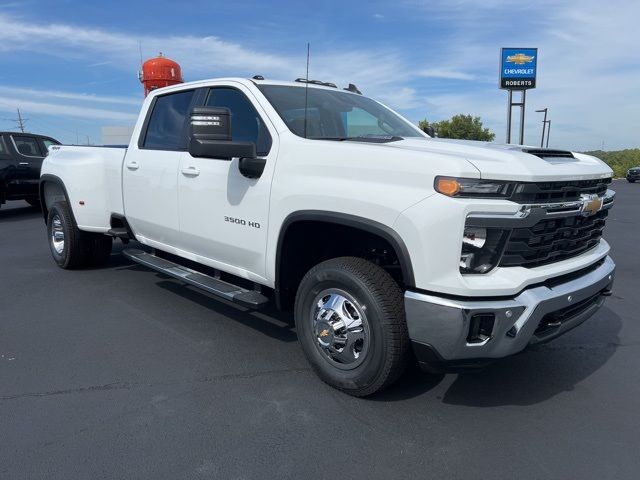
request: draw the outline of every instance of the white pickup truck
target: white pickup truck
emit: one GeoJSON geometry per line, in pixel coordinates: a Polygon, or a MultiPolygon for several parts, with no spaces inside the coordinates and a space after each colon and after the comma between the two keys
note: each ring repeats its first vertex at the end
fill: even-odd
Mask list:
{"type": "Polygon", "coordinates": [[[325,382],[352,395],[365,396],[392,384],[413,357],[426,369],[467,368],[522,351],[531,344],[547,341],[582,323],[597,310],[611,291],[615,267],[602,233],[615,193],[608,189],[613,172],[600,160],[583,154],[521,146],[430,138],[414,125],[380,103],[364,96],[351,84],[347,90],[316,81],[276,82],[257,76],[251,79],[227,78],[188,83],[153,91],[146,99],[128,148],[53,146],[42,168],[40,191],[51,252],[60,268],[75,268],[106,263],[115,237],[138,245],[123,252],[130,259],[246,307],[258,308],[272,302],[282,309],[294,309],[298,338],[310,365],[325,382]]]}

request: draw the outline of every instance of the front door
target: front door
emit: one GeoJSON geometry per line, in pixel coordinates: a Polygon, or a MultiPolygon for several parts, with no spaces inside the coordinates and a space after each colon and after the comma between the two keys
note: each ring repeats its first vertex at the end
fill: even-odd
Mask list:
{"type": "Polygon", "coordinates": [[[265,258],[271,182],[277,153],[277,135],[272,125],[265,123],[266,116],[260,106],[251,102],[252,93],[239,83],[236,87],[224,86],[210,88],[205,99],[205,106],[227,107],[231,112],[232,140],[256,142],[258,156],[267,158],[265,169],[260,179],[245,178],[239,171],[237,158],[230,160],[192,157],[188,152],[182,157],[178,178],[179,188],[179,212],[182,248],[196,255],[196,260],[214,267],[249,279],[258,280],[265,278],[265,258]]]}
{"type": "Polygon", "coordinates": [[[196,90],[184,90],[160,96],[155,98],[149,110],[151,112],[138,144],[132,143],[126,154],[123,169],[123,187],[126,218],[136,236],[142,242],[162,249],[167,246],[174,247],[179,244],[178,193],[177,178],[181,160],[187,149],[189,112],[193,104],[196,90]]]}

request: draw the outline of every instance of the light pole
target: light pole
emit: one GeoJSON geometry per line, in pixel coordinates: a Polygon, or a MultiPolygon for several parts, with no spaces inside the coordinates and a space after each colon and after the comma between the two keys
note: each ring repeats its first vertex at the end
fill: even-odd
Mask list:
{"type": "Polygon", "coordinates": [[[551,125],[551,120],[548,120],[547,123],[548,123],[547,134],[546,144],[546,148],[548,148],[549,144],[549,140],[551,125]]]}
{"type": "MultiPolygon", "coordinates": [[[[551,122],[547,121],[547,117],[548,107],[543,108],[545,109],[536,110],[537,113],[541,113],[544,112],[543,127],[541,141],[541,148],[544,147],[545,130],[546,124],[551,122]]],[[[547,140],[547,144],[548,146],[548,142],[547,140]]]]}

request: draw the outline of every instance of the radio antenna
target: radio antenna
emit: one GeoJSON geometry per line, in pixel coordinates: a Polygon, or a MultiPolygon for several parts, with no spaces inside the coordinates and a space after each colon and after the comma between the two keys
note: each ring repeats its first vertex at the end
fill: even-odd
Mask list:
{"type": "Polygon", "coordinates": [[[307,120],[308,100],[308,96],[309,74],[309,68],[310,48],[310,44],[308,41],[307,46],[307,54],[306,67],[305,98],[304,122],[304,138],[307,139],[307,120]]]}

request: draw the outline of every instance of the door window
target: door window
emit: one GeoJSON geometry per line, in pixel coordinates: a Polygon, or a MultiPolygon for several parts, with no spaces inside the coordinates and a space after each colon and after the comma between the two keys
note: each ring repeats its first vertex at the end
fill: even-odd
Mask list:
{"type": "Polygon", "coordinates": [[[157,97],[155,101],[151,115],[149,119],[143,148],[151,149],[170,150],[186,150],[188,140],[186,126],[186,121],[195,90],[188,90],[157,97]]]}
{"type": "Polygon", "coordinates": [[[20,154],[24,156],[35,157],[42,157],[37,141],[34,137],[20,136],[12,136],[13,141],[15,145],[16,149],[20,154]]]}
{"type": "Polygon", "coordinates": [[[268,154],[272,143],[272,139],[263,121],[248,98],[240,91],[236,89],[227,87],[218,87],[210,90],[206,106],[227,107],[231,112],[231,132],[233,141],[252,142],[256,143],[256,152],[258,156],[264,156],[268,154]]]}

